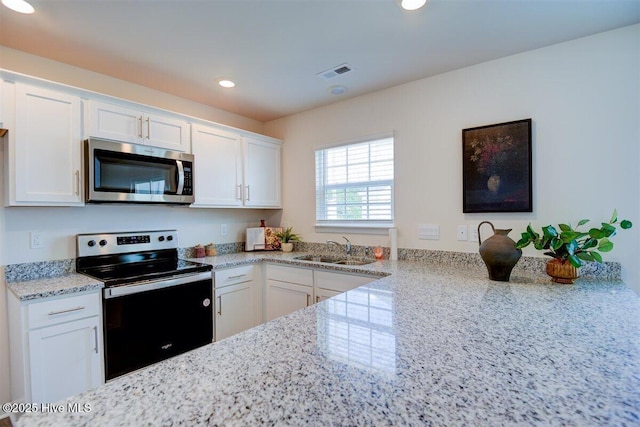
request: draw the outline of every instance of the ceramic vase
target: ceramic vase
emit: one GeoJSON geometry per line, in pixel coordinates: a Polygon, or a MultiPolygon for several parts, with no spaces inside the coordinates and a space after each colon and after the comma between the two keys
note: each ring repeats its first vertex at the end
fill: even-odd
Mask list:
{"type": "Polygon", "coordinates": [[[483,221],[478,226],[479,251],[482,259],[486,266],[491,280],[500,281],[509,281],[511,272],[513,268],[521,257],[522,250],[517,248],[515,242],[507,236],[511,229],[495,229],[492,223],[488,221],[483,221]],[[489,224],[494,232],[492,236],[482,242],[480,229],[483,224],[489,224]]]}
{"type": "Polygon", "coordinates": [[[293,248],[293,243],[289,242],[285,242],[287,243],[281,243],[281,248],[283,252],[292,252],[293,248]]]}

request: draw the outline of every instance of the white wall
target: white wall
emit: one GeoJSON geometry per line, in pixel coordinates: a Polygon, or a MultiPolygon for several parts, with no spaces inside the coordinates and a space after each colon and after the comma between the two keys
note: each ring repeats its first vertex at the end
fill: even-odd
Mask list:
{"type": "MultiPolygon", "coordinates": [[[[623,279],[640,293],[639,260],[640,256],[639,240],[640,222],[638,198],[640,191],[638,167],[640,134],[639,123],[639,24],[621,29],[512,56],[428,78],[266,123],[265,133],[287,140],[284,155],[284,222],[294,226],[307,240],[319,242],[338,236],[317,233],[314,227],[314,148],[394,130],[396,135],[395,214],[400,247],[472,252],[477,251],[477,243],[456,241],[456,226],[464,224],[474,226],[483,220],[490,220],[499,228],[514,228],[510,236],[516,240],[529,222],[537,226],[589,218],[596,223],[609,219],[613,209],[635,223],[635,228],[615,237],[616,248],[604,259],[623,263],[623,279]],[[461,129],[525,118],[533,118],[534,213],[462,214],[461,129]],[[420,223],[439,223],[441,239],[437,241],[419,240],[417,234],[420,223]]],[[[352,235],[352,241],[359,244],[388,244],[388,238],[383,236],[352,235]]],[[[524,254],[542,256],[530,248],[524,254]]]]}
{"type": "Polygon", "coordinates": [[[187,207],[120,205],[88,205],[84,207],[70,208],[19,207],[5,208],[5,265],[27,262],[76,258],[75,236],[79,233],[87,233],[168,229],[178,229],[180,247],[190,247],[197,244],[241,242],[245,240],[244,231],[249,226],[255,227],[260,225],[260,219],[266,219],[268,225],[279,225],[279,210],[197,209],[187,207]],[[29,232],[38,230],[43,236],[44,248],[30,249],[29,232]],[[226,224],[228,228],[228,235],[223,237],[220,233],[221,224],[226,224]]]}

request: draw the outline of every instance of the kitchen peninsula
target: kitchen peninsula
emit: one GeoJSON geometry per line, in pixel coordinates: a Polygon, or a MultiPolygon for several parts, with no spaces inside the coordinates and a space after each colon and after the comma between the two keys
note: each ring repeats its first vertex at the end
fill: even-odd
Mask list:
{"type": "MultiPolygon", "coordinates": [[[[459,268],[415,261],[384,261],[354,268],[386,277],[231,337],[111,381],[97,389],[67,399],[63,404],[89,405],[91,411],[71,413],[28,413],[18,417],[17,426],[210,425],[488,425],[640,425],[640,299],[620,280],[580,279],[575,285],[561,286],[549,283],[547,279],[515,275],[510,283],[489,281],[485,271],[476,267],[459,268]]],[[[234,254],[205,259],[217,268],[265,261],[318,266],[283,255],[234,254]]]]}

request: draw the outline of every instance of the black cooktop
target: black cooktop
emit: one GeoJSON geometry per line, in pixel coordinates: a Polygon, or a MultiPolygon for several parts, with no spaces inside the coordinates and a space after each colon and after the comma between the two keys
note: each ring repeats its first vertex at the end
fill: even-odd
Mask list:
{"type": "Polygon", "coordinates": [[[160,250],[135,253],[86,257],[77,258],[75,271],[88,275],[104,282],[106,287],[111,287],[149,280],[154,280],[172,276],[202,272],[211,271],[212,265],[178,259],[176,250],[160,250]]]}

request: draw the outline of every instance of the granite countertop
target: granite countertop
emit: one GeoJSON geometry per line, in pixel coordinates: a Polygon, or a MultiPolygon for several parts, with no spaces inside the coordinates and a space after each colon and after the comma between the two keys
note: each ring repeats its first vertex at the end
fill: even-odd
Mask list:
{"type": "Polygon", "coordinates": [[[64,275],[46,278],[42,278],[12,282],[7,282],[7,288],[21,301],[33,302],[39,299],[56,296],[72,294],[85,291],[96,291],[104,288],[104,283],[100,281],[82,274],[74,273],[64,275]]]}
{"type": "MultiPolygon", "coordinates": [[[[543,279],[515,276],[510,283],[489,281],[485,270],[474,268],[454,268],[409,261],[382,261],[355,269],[385,276],[369,284],[236,335],[116,379],[98,388],[67,399],[63,404],[89,404],[90,413],[28,413],[17,419],[18,426],[109,425],[409,425],[472,426],[529,425],[587,426],[596,425],[640,425],[640,299],[620,280],[580,280],[574,285],[554,285],[543,279]]],[[[256,261],[288,262],[288,256],[277,257],[269,254],[235,254],[200,260],[221,268],[256,261]]],[[[300,261],[290,261],[316,267],[320,265],[300,261]]]]}

